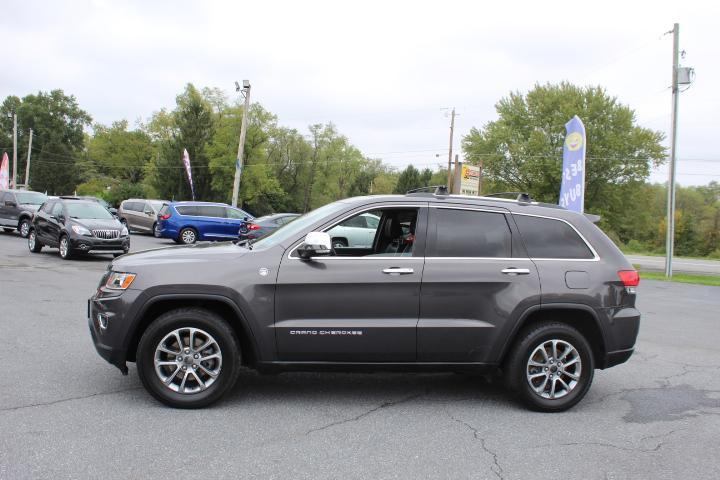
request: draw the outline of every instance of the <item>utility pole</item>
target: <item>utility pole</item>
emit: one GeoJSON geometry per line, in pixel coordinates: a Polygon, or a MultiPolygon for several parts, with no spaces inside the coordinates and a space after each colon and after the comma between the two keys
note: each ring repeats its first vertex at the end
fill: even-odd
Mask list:
{"type": "Polygon", "coordinates": [[[13,112],[13,166],[12,173],[13,171],[12,180],[12,188],[17,188],[17,114],[13,112]]]}
{"type": "Polygon", "coordinates": [[[449,193],[452,193],[452,187],[453,189],[452,180],[452,158],[453,138],[455,118],[455,108],[453,107],[451,114],[450,134],[449,139],[449,144],[448,167],[448,183],[447,187],[449,193]]]}
{"type": "Polygon", "coordinates": [[[459,163],[459,155],[455,153],[454,162],[453,187],[451,193],[461,193],[461,178],[460,174],[461,174],[460,170],[461,170],[459,163]],[[456,189],[457,186],[457,192],[456,189]]]}
{"type": "Polygon", "coordinates": [[[29,176],[30,166],[31,154],[33,134],[33,130],[30,128],[29,135],[29,139],[27,159],[26,164],[24,185],[26,189],[29,189],[29,176]]]}
{"type": "Polygon", "coordinates": [[[236,161],[236,168],[233,189],[232,206],[237,207],[239,190],[240,183],[243,165],[244,146],[247,129],[247,120],[250,98],[250,92],[251,86],[248,80],[243,80],[242,90],[236,81],[236,91],[240,92],[244,97],[244,104],[241,128],[238,150],[236,161]]]}
{"type": "Polygon", "coordinates": [[[671,128],[670,157],[669,179],[668,186],[667,209],[666,255],[665,272],[666,277],[672,277],[672,260],[674,249],[675,219],[675,194],[677,143],[677,121],[679,101],[678,79],[679,63],[679,24],[675,23],[672,31],[673,35],[673,55],[672,78],[672,105],[671,128]]]}

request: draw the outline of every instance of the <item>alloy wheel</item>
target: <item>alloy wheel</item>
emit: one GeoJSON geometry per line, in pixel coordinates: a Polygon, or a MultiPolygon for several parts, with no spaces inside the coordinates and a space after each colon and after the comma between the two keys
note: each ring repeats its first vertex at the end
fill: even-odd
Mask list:
{"type": "Polygon", "coordinates": [[[60,241],[59,248],[60,257],[65,258],[68,256],[69,246],[67,237],[63,236],[60,241]]]}
{"type": "Polygon", "coordinates": [[[155,372],[159,379],[168,389],[181,394],[193,394],[201,392],[210,387],[217,379],[220,373],[222,365],[222,354],[218,342],[208,333],[198,328],[187,327],[176,329],[164,336],[155,349],[154,360],[155,372]]]}
{"type": "Polygon", "coordinates": [[[182,232],[182,236],[181,236],[183,243],[187,244],[191,244],[195,242],[196,238],[195,232],[192,230],[187,229],[182,232]]]}
{"type": "Polygon", "coordinates": [[[543,342],[534,349],[527,361],[526,372],[527,380],[534,392],[541,397],[547,399],[557,399],[566,396],[577,386],[582,374],[582,362],[578,350],[571,344],[566,341],[557,339],[552,339],[543,342]]]}
{"type": "Polygon", "coordinates": [[[29,232],[30,226],[28,222],[27,221],[23,221],[20,226],[20,233],[22,237],[27,237],[29,232]]]}

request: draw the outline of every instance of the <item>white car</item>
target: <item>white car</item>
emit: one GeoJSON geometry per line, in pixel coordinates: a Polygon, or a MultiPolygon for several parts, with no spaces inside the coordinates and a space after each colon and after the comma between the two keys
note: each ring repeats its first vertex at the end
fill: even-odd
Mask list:
{"type": "Polygon", "coordinates": [[[364,214],[352,217],[334,227],[328,231],[334,248],[342,248],[346,247],[357,248],[372,248],[373,243],[380,219],[380,217],[372,213],[364,213],[364,214]]]}

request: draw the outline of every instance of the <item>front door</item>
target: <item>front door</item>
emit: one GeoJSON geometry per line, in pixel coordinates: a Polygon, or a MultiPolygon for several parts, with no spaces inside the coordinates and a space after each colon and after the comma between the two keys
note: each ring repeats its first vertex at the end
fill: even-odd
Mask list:
{"type": "Polygon", "coordinates": [[[430,209],[426,263],[423,276],[418,327],[418,360],[428,362],[493,362],[498,340],[506,335],[513,322],[530,306],[540,302],[540,285],[536,267],[526,254],[517,232],[505,211],[498,209],[482,209],[478,207],[438,206],[430,209]]]}
{"type": "MultiPolygon", "coordinates": [[[[310,260],[301,260],[294,249],[283,258],[277,279],[275,329],[280,360],[287,361],[327,362],[414,362],[416,358],[416,329],[419,312],[419,296],[424,263],[424,248],[427,208],[422,203],[399,206],[379,206],[371,210],[380,219],[371,245],[365,248],[336,248],[334,256],[316,257],[310,260]]],[[[332,236],[332,229],[353,216],[363,214],[366,210],[357,211],[324,228],[332,236]]]]}

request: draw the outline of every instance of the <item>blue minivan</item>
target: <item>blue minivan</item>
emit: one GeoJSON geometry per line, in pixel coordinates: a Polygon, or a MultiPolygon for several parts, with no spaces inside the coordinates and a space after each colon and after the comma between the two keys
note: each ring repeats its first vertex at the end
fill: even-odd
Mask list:
{"type": "Polygon", "coordinates": [[[186,244],[192,244],[199,240],[237,240],[239,228],[245,219],[252,220],[253,216],[243,210],[221,203],[184,201],[165,204],[159,212],[157,223],[160,237],[172,239],[177,243],[186,244]]]}

